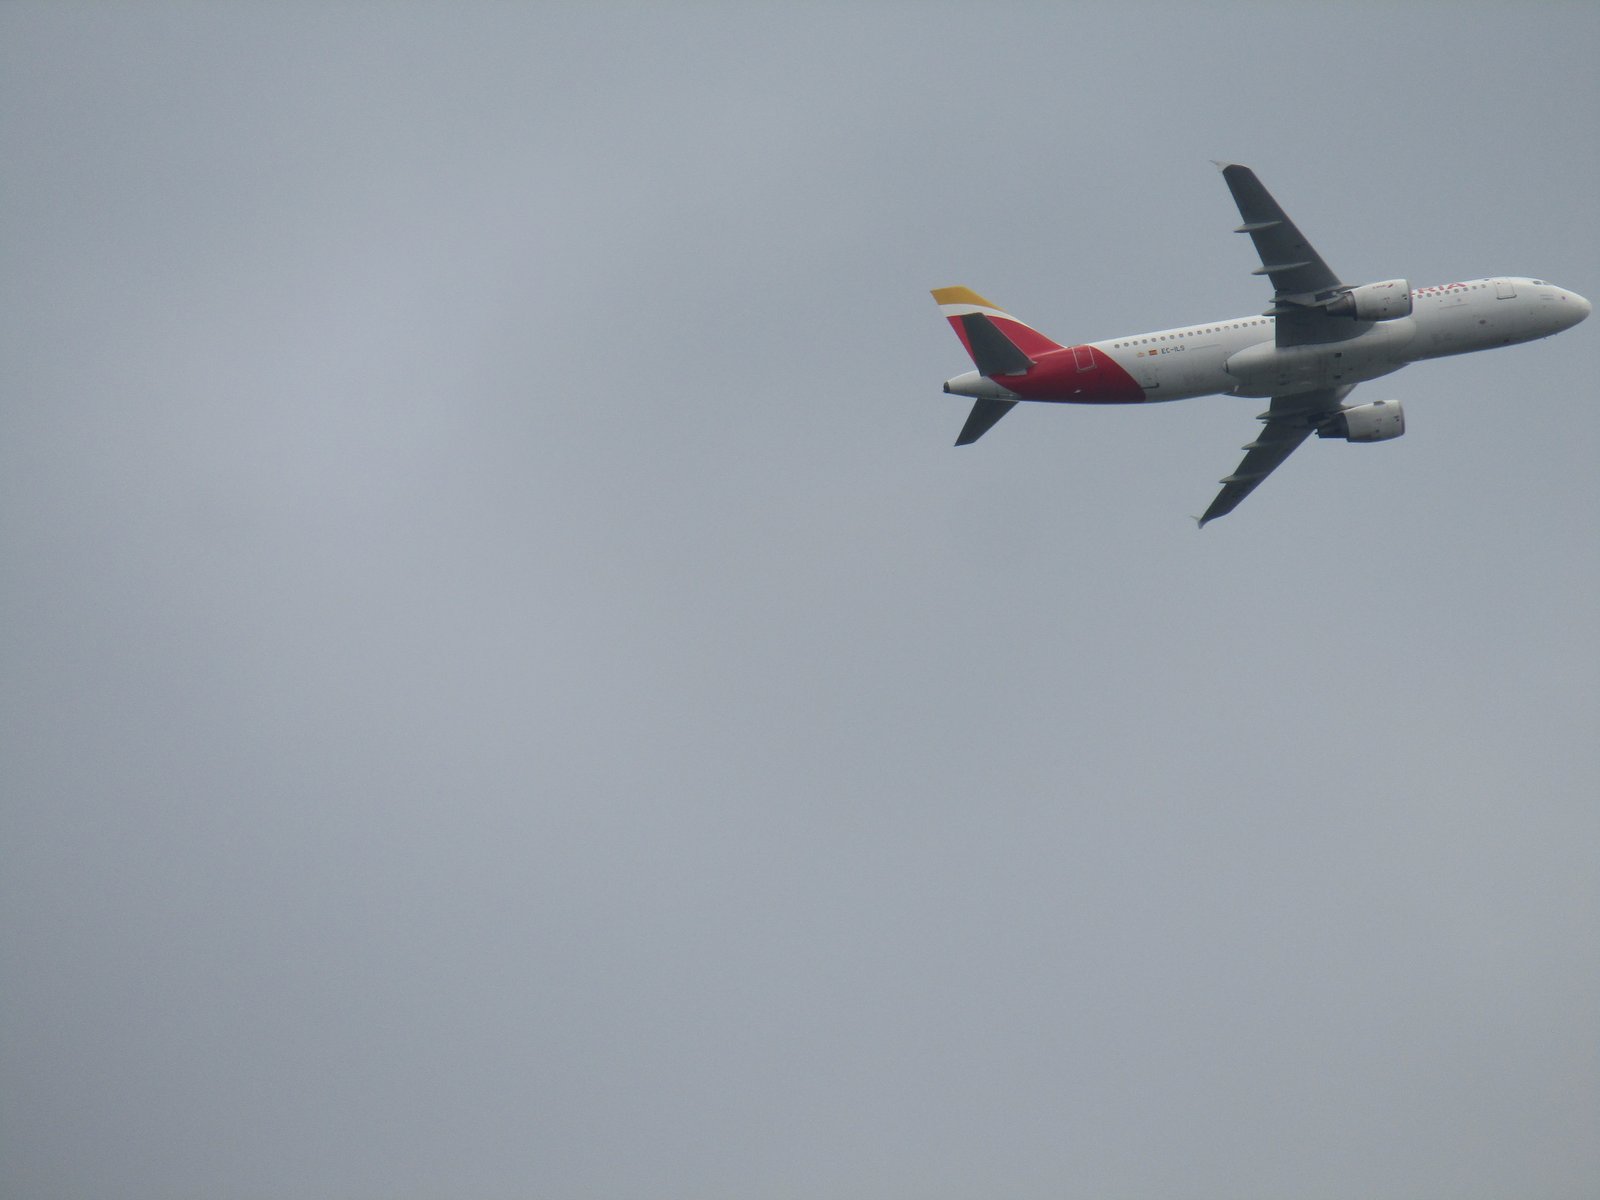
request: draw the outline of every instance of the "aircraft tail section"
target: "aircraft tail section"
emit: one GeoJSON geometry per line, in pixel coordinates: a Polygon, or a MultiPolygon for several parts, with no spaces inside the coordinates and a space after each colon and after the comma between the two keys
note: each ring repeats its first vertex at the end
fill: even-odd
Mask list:
{"type": "Polygon", "coordinates": [[[1057,343],[1023,323],[966,287],[956,286],[932,290],[933,297],[982,375],[992,378],[1026,373],[1040,355],[1061,348],[1057,343]]]}
{"type": "Polygon", "coordinates": [[[968,445],[977,440],[1014,407],[1017,401],[985,398],[976,400],[955,445],[960,446],[968,445]]]}

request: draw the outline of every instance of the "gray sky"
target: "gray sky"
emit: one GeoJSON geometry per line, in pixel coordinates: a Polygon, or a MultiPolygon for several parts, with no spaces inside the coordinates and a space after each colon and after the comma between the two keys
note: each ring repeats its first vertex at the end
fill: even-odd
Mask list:
{"type": "Polygon", "coordinates": [[[1193,528],[1261,404],[1220,397],[1142,409],[1024,408],[972,449],[951,448],[966,408],[938,385],[969,366],[926,290],[963,282],[1068,341],[1260,311],[1267,293],[1212,158],[1248,162],[1347,280],[1531,274],[1600,294],[1593,6],[690,6],[10,5],[0,9],[0,779],[0,1193],[27,1198],[343,1198],[1588,1197],[1600,1192],[1599,756],[1600,430],[1590,419],[1600,322],[1543,343],[1414,367],[1359,393],[1407,403],[1410,433],[1383,447],[1312,443],[1230,518],[1193,528]]]}

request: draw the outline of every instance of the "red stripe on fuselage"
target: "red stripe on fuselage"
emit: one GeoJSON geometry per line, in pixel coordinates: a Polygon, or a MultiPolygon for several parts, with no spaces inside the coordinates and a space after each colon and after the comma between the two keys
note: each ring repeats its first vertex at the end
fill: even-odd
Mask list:
{"type": "Polygon", "coordinates": [[[1002,377],[996,381],[1027,400],[1072,403],[1138,403],[1146,400],[1145,393],[1124,368],[1098,349],[1082,345],[1057,350],[1041,355],[1033,355],[1037,363],[1024,375],[1002,377]]]}

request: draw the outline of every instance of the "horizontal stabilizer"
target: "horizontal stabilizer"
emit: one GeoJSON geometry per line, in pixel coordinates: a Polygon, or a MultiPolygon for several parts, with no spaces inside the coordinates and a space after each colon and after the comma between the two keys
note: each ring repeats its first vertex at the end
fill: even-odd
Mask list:
{"type": "Polygon", "coordinates": [[[980,313],[966,313],[958,318],[966,337],[974,364],[982,375],[992,378],[999,376],[1025,373],[1034,363],[990,318],[980,313]]]}
{"type": "Polygon", "coordinates": [[[1014,407],[1017,401],[986,399],[979,399],[975,403],[955,445],[960,446],[973,443],[990,429],[1014,407]]]}

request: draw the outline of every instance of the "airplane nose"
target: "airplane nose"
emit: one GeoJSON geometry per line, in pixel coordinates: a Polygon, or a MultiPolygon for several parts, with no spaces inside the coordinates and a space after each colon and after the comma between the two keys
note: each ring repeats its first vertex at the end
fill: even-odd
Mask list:
{"type": "Polygon", "coordinates": [[[1585,298],[1573,292],[1568,291],[1567,295],[1577,314],[1573,324],[1579,323],[1590,315],[1592,311],[1592,303],[1585,298]]]}

